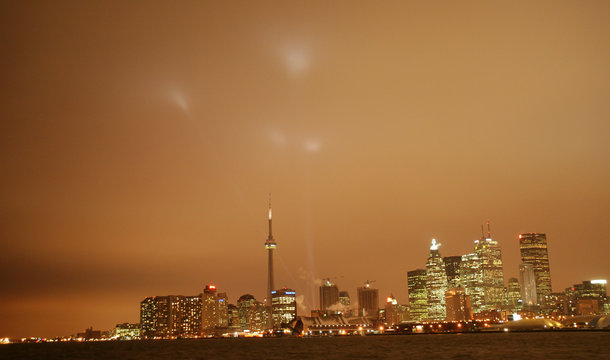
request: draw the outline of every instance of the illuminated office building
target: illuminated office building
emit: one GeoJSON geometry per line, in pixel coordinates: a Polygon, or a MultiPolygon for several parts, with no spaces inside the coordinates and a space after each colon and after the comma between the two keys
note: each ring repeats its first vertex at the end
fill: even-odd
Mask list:
{"type": "Polygon", "coordinates": [[[348,292],[346,291],[340,291],[339,293],[339,297],[340,311],[342,315],[347,316],[355,316],[355,311],[354,309],[350,307],[351,303],[351,300],[348,292]]]}
{"type": "Polygon", "coordinates": [[[508,282],[507,293],[507,304],[510,310],[515,311],[520,310],[521,306],[521,290],[519,282],[517,278],[509,278],[508,282]]]}
{"type": "Polygon", "coordinates": [[[181,296],[180,301],[181,325],[180,336],[190,338],[195,337],[199,337],[201,333],[201,328],[202,326],[201,319],[202,304],[200,296],[181,296]]]}
{"type": "Polygon", "coordinates": [[[201,296],[201,300],[202,308],[201,312],[202,316],[202,330],[204,335],[211,335],[215,333],[217,328],[224,328],[228,327],[228,310],[227,297],[226,293],[217,293],[216,285],[207,285],[204,290],[201,296]]]}
{"type": "Polygon", "coordinates": [[[240,297],[237,302],[237,308],[239,317],[240,327],[242,331],[251,329],[251,321],[252,317],[251,313],[257,302],[253,296],[249,294],[245,294],[240,297]]]}
{"type": "Polygon", "coordinates": [[[426,269],[417,269],[407,273],[409,308],[409,312],[411,320],[416,321],[421,321],[428,318],[428,299],[426,287],[426,269]]]}
{"type": "Polygon", "coordinates": [[[201,296],[171,296],[162,296],[150,297],[143,300],[140,305],[140,318],[142,326],[141,336],[145,338],[165,338],[190,337],[196,337],[200,335],[201,327],[201,296]]]}
{"type": "Polygon", "coordinates": [[[550,295],[552,291],[550,269],[546,235],[543,233],[525,233],[519,235],[520,249],[522,261],[524,263],[532,264],[535,277],[536,284],[537,304],[544,304],[544,300],[546,296],[550,295]]]}
{"type": "Polygon", "coordinates": [[[224,328],[228,327],[228,299],[227,294],[223,292],[217,294],[217,309],[218,313],[217,320],[217,327],[224,328]]]}
{"type": "Polygon", "coordinates": [[[482,282],[482,303],[480,309],[484,311],[502,308],[505,303],[504,287],[503,268],[501,249],[496,240],[492,239],[488,221],[487,225],[488,229],[487,236],[482,232],[481,240],[475,240],[475,253],[479,257],[482,282]]]}
{"type": "Polygon", "coordinates": [[[271,307],[257,301],[251,294],[245,294],[238,299],[237,304],[237,309],[240,321],[242,331],[260,331],[269,329],[270,319],[270,313],[271,307]]]}
{"type": "Polygon", "coordinates": [[[607,280],[592,280],[590,281],[584,281],[580,284],[576,284],[572,287],[574,287],[578,298],[606,299],[607,295],[607,280]]]}
{"type": "Polygon", "coordinates": [[[590,281],[584,281],[579,284],[575,284],[572,288],[568,288],[566,292],[571,304],[571,314],[581,315],[600,314],[604,312],[604,304],[608,301],[607,292],[607,280],[592,280],[590,281]]]}
{"type": "Polygon", "coordinates": [[[545,313],[552,316],[565,316],[570,315],[569,308],[569,302],[568,295],[564,292],[560,293],[552,293],[546,298],[545,313]]]}
{"type": "Polygon", "coordinates": [[[445,295],[446,311],[446,321],[465,321],[472,320],[473,318],[470,301],[470,297],[466,294],[465,289],[461,287],[457,287],[447,291],[445,295]]]}
{"type": "Polygon", "coordinates": [[[208,334],[213,333],[217,325],[218,311],[216,292],[217,292],[215,285],[207,285],[204,290],[202,296],[202,329],[204,334],[208,334]]]}
{"type": "Polygon", "coordinates": [[[297,313],[296,294],[294,290],[286,288],[272,291],[271,304],[272,311],[271,313],[273,328],[277,329],[285,327],[292,321],[296,319],[297,313]]]}
{"type": "Polygon", "coordinates": [[[263,331],[270,329],[271,319],[270,313],[271,307],[263,303],[257,301],[254,305],[251,310],[248,314],[248,323],[250,327],[249,330],[258,332],[263,331]]]}
{"type": "Polygon", "coordinates": [[[530,263],[522,263],[519,267],[520,279],[521,293],[522,305],[524,309],[533,307],[537,305],[537,298],[538,300],[535,274],[533,265],[530,263]]]}
{"type": "Polygon", "coordinates": [[[338,287],[334,284],[330,282],[330,279],[326,279],[319,289],[319,293],[320,309],[328,314],[336,313],[337,309],[337,305],[339,302],[339,291],[338,287]]]}
{"type": "Polygon", "coordinates": [[[426,287],[428,299],[428,318],[434,320],[444,320],[446,316],[445,293],[447,290],[447,277],[443,260],[439,253],[438,248],[442,245],[432,238],[432,243],[430,248],[430,252],[426,266],[426,287]]]}
{"type": "Polygon", "coordinates": [[[400,323],[402,319],[401,307],[398,303],[396,298],[392,295],[386,298],[385,313],[385,321],[386,325],[392,325],[400,323]]]}
{"type": "Polygon", "coordinates": [[[141,329],[141,324],[123,323],[121,324],[117,324],[114,330],[113,335],[114,338],[124,340],[129,340],[136,339],[140,337],[141,329]]]}
{"type": "Polygon", "coordinates": [[[228,327],[233,331],[240,331],[241,329],[241,325],[240,321],[239,312],[237,306],[232,304],[228,304],[227,308],[228,318],[228,327]]]}
{"type": "Polygon", "coordinates": [[[378,315],[379,307],[379,302],[378,289],[370,288],[370,283],[371,282],[367,281],[364,287],[357,288],[358,302],[358,316],[377,319],[378,315]]]}
{"type": "Polygon", "coordinates": [[[350,297],[348,292],[346,291],[340,291],[339,294],[339,303],[343,305],[345,307],[349,307],[350,305],[350,297]]]}
{"type": "Polygon", "coordinates": [[[149,297],[140,302],[140,316],[141,332],[141,336],[146,337],[154,337],[156,331],[156,302],[155,297],[149,297]]]}
{"type": "Polygon", "coordinates": [[[474,313],[478,313],[483,310],[483,297],[484,293],[483,288],[483,274],[481,268],[481,264],[479,256],[475,253],[462,255],[462,262],[460,267],[461,283],[465,289],[466,293],[470,298],[472,310],[474,313]]]}
{"type": "Polygon", "coordinates": [[[460,269],[462,260],[462,256],[450,256],[446,257],[443,257],[443,261],[445,266],[445,270],[447,275],[448,287],[451,288],[459,287],[461,283],[460,282],[460,269]]]}

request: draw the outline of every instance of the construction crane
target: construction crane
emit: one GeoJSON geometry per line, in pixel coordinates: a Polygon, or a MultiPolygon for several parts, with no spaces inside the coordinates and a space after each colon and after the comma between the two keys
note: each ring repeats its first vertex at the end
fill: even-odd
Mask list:
{"type": "Polygon", "coordinates": [[[338,276],[328,277],[321,279],[324,281],[327,286],[331,286],[334,284],[331,281],[331,279],[336,279],[343,278],[342,274],[341,276],[338,276]]]}

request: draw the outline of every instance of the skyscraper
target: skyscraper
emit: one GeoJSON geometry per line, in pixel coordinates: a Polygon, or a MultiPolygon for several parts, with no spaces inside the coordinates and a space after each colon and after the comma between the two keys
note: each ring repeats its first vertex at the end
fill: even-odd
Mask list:
{"type": "Polygon", "coordinates": [[[519,265],[522,304],[523,308],[530,308],[537,305],[537,291],[535,274],[533,265],[529,263],[523,263],[519,265]]]}
{"type": "Polygon", "coordinates": [[[297,314],[296,295],[295,290],[283,288],[281,289],[272,291],[272,295],[271,299],[272,309],[271,316],[274,329],[279,329],[288,325],[292,320],[296,319],[297,314]]]}
{"type": "Polygon", "coordinates": [[[445,297],[445,293],[447,290],[447,277],[443,260],[438,250],[441,244],[432,239],[432,242],[430,248],[430,252],[426,266],[426,287],[428,299],[428,318],[435,320],[444,320],[446,316],[445,297]]]}
{"type": "Polygon", "coordinates": [[[157,330],[156,317],[157,306],[155,297],[149,297],[140,302],[140,323],[142,328],[141,332],[141,336],[147,338],[151,338],[155,336],[157,330]]]}
{"type": "Polygon", "coordinates": [[[141,302],[140,309],[140,321],[142,325],[142,336],[146,338],[165,338],[163,339],[182,337],[196,337],[200,335],[201,327],[201,296],[179,296],[171,295],[169,296],[160,296],[148,297],[141,302]]]}
{"type": "Polygon", "coordinates": [[[180,296],[181,303],[180,307],[181,319],[181,332],[180,336],[189,338],[193,337],[197,337],[201,335],[201,316],[202,304],[200,296],[180,296]]]}
{"type": "Polygon", "coordinates": [[[217,321],[217,327],[224,328],[228,327],[229,323],[228,304],[228,298],[226,293],[222,292],[217,294],[217,308],[218,312],[217,321]]]}
{"type": "Polygon", "coordinates": [[[445,265],[445,269],[447,276],[448,283],[448,287],[451,288],[459,287],[461,283],[460,282],[460,268],[462,260],[462,256],[449,256],[447,257],[443,257],[443,261],[445,265]]]}
{"type": "Polygon", "coordinates": [[[385,323],[388,325],[392,325],[400,323],[402,319],[401,308],[400,304],[398,304],[397,299],[392,295],[386,298],[385,313],[385,323]]]}
{"type": "Polygon", "coordinates": [[[240,297],[237,302],[237,309],[239,317],[240,327],[242,331],[247,330],[251,330],[252,328],[251,320],[252,318],[251,312],[254,311],[254,308],[257,302],[253,295],[249,294],[245,294],[240,297]]]}
{"type": "Polygon", "coordinates": [[[269,200],[268,221],[268,237],[265,243],[265,248],[268,252],[268,270],[267,291],[266,296],[268,300],[268,304],[270,304],[271,297],[271,293],[274,289],[274,281],[273,258],[273,251],[277,246],[272,234],[272,216],[271,199],[269,200]]]}
{"type": "Polygon", "coordinates": [[[232,304],[228,304],[227,308],[228,316],[228,327],[233,331],[240,331],[241,329],[241,325],[240,321],[239,312],[237,306],[232,304]]]}
{"type": "Polygon", "coordinates": [[[204,290],[201,296],[201,303],[202,307],[201,312],[201,317],[202,331],[204,335],[213,335],[217,328],[226,328],[228,325],[228,310],[227,297],[226,293],[217,293],[216,285],[207,285],[204,290]]]}
{"type": "Polygon", "coordinates": [[[521,257],[523,263],[528,263],[533,265],[533,270],[535,275],[537,299],[537,303],[544,304],[545,297],[550,295],[552,291],[549,260],[546,235],[543,233],[525,233],[519,235],[521,257]]]}
{"type": "Polygon", "coordinates": [[[466,293],[470,298],[472,309],[474,313],[478,313],[482,310],[483,302],[483,283],[480,259],[476,253],[462,255],[462,261],[460,269],[461,281],[462,285],[465,287],[466,293]]]}
{"type": "Polygon", "coordinates": [[[446,314],[447,312],[446,321],[463,321],[472,320],[473,316],[470,301],[470,297],[466,293],[464,288],[460,287],[457,287],[447,291],[445,295],[446,297],[446,314]]]}
{"type": "Polygon", "coordinates": [[[212,335],[214,332],[218,322],[217,320],[218,316],[217,296],[216,295],[217,290],[215,285],[206,285],[201,297],[202,309],[201,313],[202,315],[202,328],[203,334],[208,335],[212,335]]]}
{"type": "Polygon", "coordinates": [[[521,288],[519,282],[517,278],[511,278],[508,280],[507,295],[507,302],[510,310],[515,311],[520,310],[520,304],[519,300],[521,300],[521,288]]]}
{"type": "Polygon", "coordinates": [[[378,315],[379,308],[379,304],[378,289],[370,288],[370,283],[371,282],[367,281],[364,287],[360,287],[357,289],[358,299],[358,316],[364,316],[364,317],[377,319],[378,315]]]}
{"type": "Polygon", "coordinates": [[[426,269],[417,269],[407,273],[409,308],[411,320],[420,321],[427,319],[428,315],[428,299],[426,287],[426,269]]]}
{"type": "Polygon", "coordinates": [[[498,245],[497,241],[492,239],[491,235],[489,222],[487,222],[487,236],[484,234],[482,226],[482,235],[480,240],[475,240],[475,253],[478,255],[480,263],[480,270],[482,273],[482,287],[483,293],[482,310],[494,310],[502,307],[505,303],[504,288],[503,267],[501,253],[501,249],[498,245]]]}
{"type": "Polygon", "coordinates": [[[271,307],[267,305],[257,301],[248,313],[248,321],[247,321],[250,326],[249,330],[254,331],[262,331],[266,330],[270,328],[271,320],[270,311],[271,313],[271,307]]]}
{"type": "MultiPolygon", "coordinates": [[[[326,279],[319,289],[320,300],[320,310],[327,312],[329,312],[331,306],[336,306],[339,302],[339,290],[336,284],[331,283],[330,279],[326,279]]],[[[338,310],[335,308],[330,312],[335,312],[338,310]]]]}

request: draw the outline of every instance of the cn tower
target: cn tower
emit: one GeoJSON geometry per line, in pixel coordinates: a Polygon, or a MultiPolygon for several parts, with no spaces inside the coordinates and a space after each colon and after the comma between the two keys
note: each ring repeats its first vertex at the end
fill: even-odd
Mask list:
{"type": "Polygon", "coordinates": [[[271,303],[271,293],[274,289],[274,282],[273,259],[273,251],[277,246],[272,234],[272,216],[271,199],[271,195],[269,198],[268,223],[269,228],[268,231],[268,237],[265,243],[265,247],[268,251],[268,272],[267,291],[266,296],[268,300],[269,307],[271,303]]]}

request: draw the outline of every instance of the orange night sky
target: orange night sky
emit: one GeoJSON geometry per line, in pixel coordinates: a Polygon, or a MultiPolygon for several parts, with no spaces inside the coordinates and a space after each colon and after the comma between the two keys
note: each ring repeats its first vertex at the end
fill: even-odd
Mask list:
{"type": "Polygon", "coordinates": [[[471,253],[482,222],[491,219],[492,234],[502,247],[506,281],[519,273],[518,233],[546,232],[548,239],[553,290],[558,291],[586,279],[610,279],[610,66],[610,1],[13,1],[0,3],[1,84],[0,203],[0,337],[69,335],[88,327],[107,330],[122,322],[139,322],[139,302],[149,295],[196,295],[211,281],[228,294],[231,303],[247,292],[262,300],[266,289],[267,195],[272,192],[276,251],[276,285],[296,288],[302,311],[316,307],[318,280],[330,276],[355,299],[356,287],[371,279],[383,298],[392,292],[402,304],[407,302],[406,272],[424,266],[431,238],[441,241],[441,256],[471,253]]]}

